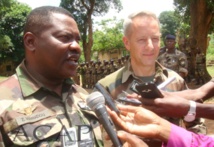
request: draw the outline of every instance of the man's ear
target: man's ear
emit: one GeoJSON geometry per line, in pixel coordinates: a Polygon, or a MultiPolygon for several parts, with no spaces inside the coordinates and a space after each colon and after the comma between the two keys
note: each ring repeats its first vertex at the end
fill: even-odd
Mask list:
{"type": "Polygon", "coordinates": [[[123,36],[123,42],[125,46],[128,51],[130,50],[130,47],[128,38],[125,36],[123,36]]]}
{"type": "Polygon", "coordinates": [[[24,45],[27,50],[34,51],[35,49],[36,41],[36,37],[33,33],[29,32],[25,33],[23,40],[24,40],[24,45]]]}

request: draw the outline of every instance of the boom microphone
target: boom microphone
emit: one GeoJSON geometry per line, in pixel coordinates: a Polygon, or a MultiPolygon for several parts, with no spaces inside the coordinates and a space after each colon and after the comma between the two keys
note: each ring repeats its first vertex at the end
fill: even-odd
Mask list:
{"type": "Polygon", "coordinates": [[[116,106],[113,100],[112,99],[112,98],[105,88],[99,83],[98,82],[95,84],[95,88],[102,93],[105,99],[107,106],[112,110],[119,114],[119,111],[116,106]]]}
{"type": "Polygon", "coordinates": [[[109,116],[105,106],[105,99],[103,95],[99,92],[97,91],[92,93],[91,93],[86,100],[87,104],[96,114],[100,122],[103,126],[105,130],[109,136],[111,140],[113,143],[114,147],[122,147],[122,144],[120,140],[118,139],[116,131],[114,124],[109,116]]]}

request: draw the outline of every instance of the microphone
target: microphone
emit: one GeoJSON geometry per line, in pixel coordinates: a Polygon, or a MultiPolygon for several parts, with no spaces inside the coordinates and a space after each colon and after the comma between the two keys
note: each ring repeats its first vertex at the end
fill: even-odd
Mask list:
{"type": "Polygon", "coordinates": [[[107,105],[110,109],[114,111],[118,114],[120,113],[113,100],[111,96],[108,92],[101,84],[97,82],[95,85],[95,88],[102,93],[105,99],[107,105]]]}
{"type": "Polygon", "coordinates": [[[109,136],[111,140],[113,143],[114,147],[122,147],[122,144],[120,140],[118,139],[116,131],[114,124],[109,116],[105,106],[105,99],[103,95],[99,92],[97,91],[92,93],[91,93],[86,100],[87,105],[95,112],[100,122],[103,126],[105,130],[109,136]]]}

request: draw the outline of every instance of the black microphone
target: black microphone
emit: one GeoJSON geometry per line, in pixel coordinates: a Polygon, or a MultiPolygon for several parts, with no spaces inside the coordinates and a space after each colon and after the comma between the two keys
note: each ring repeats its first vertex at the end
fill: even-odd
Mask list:
{"type": "Polygon", "coordinates": [[[96,91],[96,92],[91,93],[86,100],[87,104],[96,114],[100,122],[103,126],[105,130],[109,136],[111,140],[113,143],[114,147],[122,147],[122,144],[120,140],[118,139],[115,127],[113,122],[109,116],[105,106],[105,99],[103,95],[100,92],[96,91]]]}
{"type": "Polygon", "coordinates": [[[97,82],[95,85],[95,88],[102,93],[105,99],[107,106],[112,110],[119,114],[120,113],[113,100],[111,96],[108,92],[101,84],[97,82]]]}

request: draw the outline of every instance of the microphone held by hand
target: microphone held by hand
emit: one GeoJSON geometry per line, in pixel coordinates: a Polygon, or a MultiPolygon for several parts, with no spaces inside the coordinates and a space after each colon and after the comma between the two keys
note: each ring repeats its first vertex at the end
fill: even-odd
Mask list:
{"type": "Polygon", "coordinates": [[[95,86],[96,89],[101,92],[102,95],[104,96],[105,100],[106,103],[109,108],[119,114],[119,111],[116,106],[111,96],[107,90],[103,87],[104,86],[99,83],[96,83],[95,86]]]}
{"type": "Polygon", "coordinates": [[[89,95],[89,96],[86,100],[87,104],[96,114],[100,122],[103,126],[105,130],[109,136],[111,140],[113,143],[114,147],[122,147],[122,144],[120,140],[118,139],[116,131],[114,124],[109,116],[105,106],[105,99],[103,95],[99,92],[94,92],[89,95]]]}

